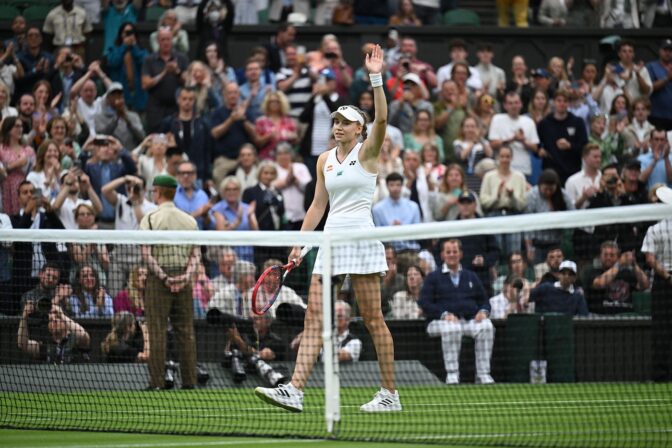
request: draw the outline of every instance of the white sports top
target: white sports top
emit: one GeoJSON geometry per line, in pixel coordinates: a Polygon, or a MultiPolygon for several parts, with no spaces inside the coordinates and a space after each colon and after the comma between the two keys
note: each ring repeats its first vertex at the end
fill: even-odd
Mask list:
{"type": "Polygon", "coordinates": [[[337,147],[330,150],[324,165],[325,186],[329,196],[330,210],[324,229],[329,229],[349,227],[362,228],[374,227],[372,215],[372,206],[374,193],[376,185],[377,174],[368,172],[361,165],[359,159],[359,153],[362,143],[358,143],[343,161],[339,162],[337,158],[337,147]]]}

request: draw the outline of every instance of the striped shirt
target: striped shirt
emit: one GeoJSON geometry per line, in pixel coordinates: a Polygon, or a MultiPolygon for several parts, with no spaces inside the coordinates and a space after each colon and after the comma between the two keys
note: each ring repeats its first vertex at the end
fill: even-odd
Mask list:
{"type": "Polygon", "coordinates": [[[647,231],[642,246],[641,251],[651,253],[655,255],[656,259],[664,268],[668,272],[672,271],[672,218],[668,218],[650,227],[647,231]]]}
{"type": "MultiPolygon", "coordinates": [[[[297,120],[303,109],[306,103],[312,95],[312,86],[313,82],[309,75],[309,70],[305,67],[301,69],[301,70],[298,78],[292,83],[291,87],[284,92],[289,100],[290,106],[290,115],[297,120]]],[[[276,82],[284,81],[292,76],[294,72],[292,69],[284,67],[276,74],[276,82]]]]}

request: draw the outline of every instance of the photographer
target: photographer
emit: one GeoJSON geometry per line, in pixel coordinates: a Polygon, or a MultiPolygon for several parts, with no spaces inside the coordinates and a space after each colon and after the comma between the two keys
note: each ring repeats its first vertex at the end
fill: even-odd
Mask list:
{"type": "Polygon", "coordinates": [[[523,302],[522,292],[524,285],[524,279],[518,278],[512,275],[506,277],[501,293],[489,299],[491,310],[490,319],[506,319],[509,314],[516,314],[521,312],[525,309],[527,304],[523,302]]]}
{"type": "Polygon", "coordinates": [[[93,188],[88,175],[82,172],[81,165],[76,163],[74,167],[61,176],[61,180],[62,186],[56,198],[52,201],[51,206],[58,216],[65,229],[77,229],[78,226],[75,220],[75,209],[81,204],[87,204],[93,207],[96,214],[99,214],[103,208],[101,200],[93,188]],[[83,195],[89,196],[84,200],[83,195]]]}
{"type": "Polygon", "coordinates": [[[81,353],[82,359],[86,359],[90,344],[90,337],[83,327],[65,315],[59,304],[53,303],[45,309],[30,300],[24,306],[22,315],[19,324],[17,339],[19,349],[34,358],[49,363],[67,363],[72,361],[74,348],[81,353]],[[46,320],[47,333],[43,332],[46,320]],[[34,333],[32,340],[29,333],[34,333]]]}
{"type": "Polygon", "coordinates": [[[111,135],[115,137],[120,141],[123,148],[134,148],[142,142],[145,136],[145,132],[139,115],[135,112],[128,110],[125,103],[123,87],[121,83],[114,82],[110,84],[104,97],[105,101],[100,112],[95,118],[95,125],[96,133],[111,135]]]}
{"type": "Polygon", "coordinates": [[[43,266],[38,275],[39,282],[37,286],[23,294],[20,305],[21,309],[25,308],[26,303],[33,302],[40,308],[48,310],[52,302],[60,306],[73,293],[70,285],[64,284],[60,284],[61,270],[58,264],[51,262],[46,262],[43,266]]]}
{"type": "Polygon", "coordinates": [[[149,357],[150,347],[148,333],[145,323],[139,321],[129,312],[124,311],[116,313],[111,320],[112,329],[101,344],[101,351],[105,355],[107,363],[128,363],[137,362],[142,363],[147,361],[149,357]]]}

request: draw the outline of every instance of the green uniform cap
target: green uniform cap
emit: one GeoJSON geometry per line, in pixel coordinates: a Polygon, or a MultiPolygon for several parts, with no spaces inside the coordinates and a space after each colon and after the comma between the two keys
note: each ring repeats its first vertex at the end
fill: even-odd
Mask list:
{"type": "Polygon", "coordinates": [[[153,181],[153,186],[163,187],[168,188],[177,188],[177,183],[176,179],[171,176],[161,174],[163,175],[156,175],[153,181]]]}

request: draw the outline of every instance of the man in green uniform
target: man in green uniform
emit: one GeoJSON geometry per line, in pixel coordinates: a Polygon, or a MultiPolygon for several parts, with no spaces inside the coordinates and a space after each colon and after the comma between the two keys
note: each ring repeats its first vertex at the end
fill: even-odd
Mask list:
{"type": "MultiPolygon", "coordinates": [[[[150,389],[164,389],[164,378],[166,351],[167,318],[170,317],[176,336],[180,359],[182,389],[192,389],[196,381],[196,348],[193,324],[193,309],[191,277],[200,263],[200,251],[197,246],[185,245],[152,245],[142,247],[142,257],[148,267],[149,273],[146,286],[145,313],[151,347],[149,359],[150,389]]],[[[140,230],[199,230],[195,219],[188,214],[176,208],[173,202],[177,186],[176,179],[167,175],[157,175],[153,181],[153,199],[159,208],[144,216],[140,224],[140,230]]]]}

